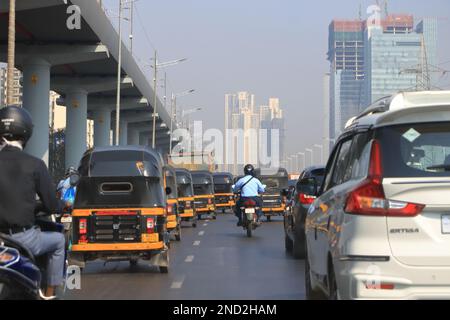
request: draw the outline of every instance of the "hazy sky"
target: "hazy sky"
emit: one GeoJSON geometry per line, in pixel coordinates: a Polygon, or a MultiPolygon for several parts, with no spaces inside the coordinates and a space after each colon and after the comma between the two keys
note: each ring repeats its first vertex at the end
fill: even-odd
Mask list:
{"type": "MultiPolygon", "coordinates": [[[[367,6],[376,1],[350,0],[318,0],[312,1],[290,0],[139,0],[136,4],[141,22],[136,15],[135,26],[135,53],[142,59],[149,61],[156,46],[160,62],[187,57],[189,61],[167,69],[169,84],[168,92],[179,92],[193,88],[197,90],[196,94],[179,99],[179,105],[187,107],[203,107],[203,112],[195,114],[195,118],[204,121],[206,127],[223,128],[224,93],[240,91],[249,91],[255,94],[257,105],[267,104],[269,97],[279,97],[287,118],[288,152],[297,152],[316,143],[322,143],[323,99],[323,75],[330,69],[326,58],[329,24],[333,18],[358,18],[360,4],[364,19],[367,6]],[[147,41],[140,22],[146,29],[151,42],[147,41]]],[[[390,0],[389,13],[410,13],[416,15],[416,21],[423,17],[439,17],[439,61],[445,69],[450,69],[450,0],[390,0]]],[[[105,5],[117,12],[119,0],[104,0],[105,5]]],[[[446,76],[438,85],[450,89],[450,77],[446,76]]]]}

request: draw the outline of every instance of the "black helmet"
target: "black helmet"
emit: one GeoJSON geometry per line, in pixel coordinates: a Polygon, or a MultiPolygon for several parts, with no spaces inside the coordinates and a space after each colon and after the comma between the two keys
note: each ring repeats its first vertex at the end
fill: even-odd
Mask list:
{"type": "Polygon", "coordinates": [[[248,164],[244,167],[244,174],[247,175],[252,175],[254,174],[254,170],[255,170],[253,166],[254,165],[248,164]]]}
{"type": "Polygon", "coordinates": [[[33,130],[33,125],[31,116],[27,110],[23,108],[16,106],[7,106],[7,107],[0,109],[0,136],[4,137],[8,140],[22,140],[24,144],[29,140],[32,134],[33,130]]]}

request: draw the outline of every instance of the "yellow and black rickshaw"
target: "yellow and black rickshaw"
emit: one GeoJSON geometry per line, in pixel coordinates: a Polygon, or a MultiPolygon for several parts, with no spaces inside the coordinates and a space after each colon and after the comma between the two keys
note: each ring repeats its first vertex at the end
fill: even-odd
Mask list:
{"type": "Polygon", "coordinates": [[[174,168],[166,165],[163,169],[164,171],[164,186],[165,188],[169,187],[172,191],[167,197],[167,204],[166,208],[167,214],[167,223],[166,225],[167,231],[175,236],[176,241],[181,241],[181,219],[179,215],[178,208],[178,197],[176,176],[176,172],[174,168]]]}
{"type": "Polygon", "coordinates": [[[208,171],[201,171],[191,171],[191,173],[193,180],[195,200],[195,208],[199,221],[202,217],[202,214],[208,214],[214,219],[216,219],[216,215],[215,211],[216,209],[214,199],[214,185],[213,178],[212,174],[208,171]]]}
{"type": "Polygon", "coordinates": [[[233,182],[233,174],[225,172],[219,173],[213,173],[214,188],[215,196],[215,204],[217,210],[222,210],[223,214],[227,209],[231,210],[235,204],[234,195],[232,188],[233,182]]]}
{"type": "Polygon", "coordinates": [[[277,215],[284,215],[286,208],[286,198],[284,195],[287,191],[289,187],[289,183],[288,174],[287,170],[283,168],[279,168],[278,170],[270,169],[255,169],[255,176],[260,180],[263,185],[266,185],[265,192],[262,196],[263,206],[262,210],[268,221],[270,221],[272,216],[277,215]]]}
{"type": "Polygon", "coordinates": [[[167,273],[169,265],[168,246],[169,239],[166,227],[166,194],[171,194],[170,188],[164,188],[163,167],[159,154],[149,148],[140,146],[129,146],[125,147],[106,147],[91,149],[84,154],[80,164],[79,171],[81,177],[77,190],[73,213],[73,243],[70,255],[71,263],[84,267],[86,262],[91,260],[102,259],[106,261],[129,261],[131,265],[136,265],[139,259],[146,260],[151,264],[159,267],[160,273],[167,273]]]}
{"type": "Polygon", "coordinates": [[[197,217],[195,209],[195,203],[193,182],[191,174],[188,170],[179,168],[181,169],[176,169],[177,192],[178,194],[178,210],[181,221],[186,221],[191,222],[193,227],[197,227],[197,217]]]}

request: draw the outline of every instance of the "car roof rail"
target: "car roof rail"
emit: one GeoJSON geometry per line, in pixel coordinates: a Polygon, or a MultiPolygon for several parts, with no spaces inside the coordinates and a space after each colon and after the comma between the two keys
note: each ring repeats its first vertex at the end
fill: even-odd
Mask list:
{"type": "Polygon", "coordinates": [[[355,120],[374,113],[381,113],[386,111],[389,110],[389,107],[392,100],[392,95],[388,96],[386,96],[376,101],[357,116],[355,120]]]}

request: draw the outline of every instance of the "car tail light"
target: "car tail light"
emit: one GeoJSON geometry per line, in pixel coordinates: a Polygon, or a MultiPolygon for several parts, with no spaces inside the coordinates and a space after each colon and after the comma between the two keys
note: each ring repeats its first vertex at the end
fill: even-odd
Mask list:
{"type": "Polygon", "coordinates": [[[368,178],[359,186],[349,194],[346,205],[345,211],[350,214],[384,216],[391,216],[408,217],[415,216],[421,212],[425,207],[425,205],[392,200],[386,199],[382,183],[383,177],[383,172],[381,158],[381,150],[379,142],[375,140],[372,145],[368,178]]]}
{"type": "Polygon", "coordinates": [[[394,290],[395,288],[395,284],[391,283],[375,283],[365,282],[365,288],[367,289],[384,290],[394,290]]]}
{"type": "Polygon", "coordinates": [[[299,202],[304,205],[310,205],[315,201],[316,197],[314,196],[308,195],[303,193],[299,193],[298,198],[299,198],[299,202]]]}
{"type": "Polygon", "coordinates": [[[87,219],[85,218],[83,218],[79,220],[79,234],[82,235],[86,235],[87,233],[87,219]]]}
{"type": "Polygon", "coordinates": [[[146,229],[147,233],[153,233],[155,228],[155,219],[153,218],[147,218],[146,221],[146,229]]]}
{"type": "Polygon", "coordinates": [[[174,214],[173,205],[171,204],[167,204],[166,210],[168,215],[172,215],[174,214]]]}

